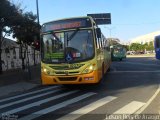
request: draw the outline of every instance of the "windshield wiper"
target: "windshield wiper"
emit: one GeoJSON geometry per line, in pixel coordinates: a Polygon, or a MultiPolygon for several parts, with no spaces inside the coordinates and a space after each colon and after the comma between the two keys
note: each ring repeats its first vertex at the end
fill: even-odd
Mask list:
{"type": "Polygon", "coordinates": [[[67,36],[67,47],[68,45],[68,41],[71,41],[75,35],[76,35],[79,30],[79,28],[78,28],[70,35],[69,39],[67,36]]]}
{"type": "Polygon", "coordinates": [[[56,39],[56,40],[60,41],[60,39],[56,36],[54,32],[52,34],[56,39]]]}

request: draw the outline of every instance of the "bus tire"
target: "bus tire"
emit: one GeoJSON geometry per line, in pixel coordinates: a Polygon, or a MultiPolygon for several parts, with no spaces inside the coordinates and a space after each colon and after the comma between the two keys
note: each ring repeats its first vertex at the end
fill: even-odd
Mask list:
{"type": "Polygon", "coordinates": [[[102,77],[101,81],[105,80],[104,79],[104,62],[102,65],[102,77]]]}
{"type": "Polygon", "coordinates": [[[111,68],[109,67],[107,70],[107,72],[110,72],[111,68]]]}

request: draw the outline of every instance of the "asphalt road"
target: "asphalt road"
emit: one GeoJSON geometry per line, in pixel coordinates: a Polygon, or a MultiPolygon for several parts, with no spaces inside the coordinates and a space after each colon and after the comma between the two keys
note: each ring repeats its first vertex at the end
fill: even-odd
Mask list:
{"type": "Polygon", "coordinates": [[[111,66],[111,71],[106,74],[104,80],[98,85],[77,85],[73,87],[55,86],[40,86],[25,92],[26,93],[17,93],[17,95],[11,96],[0,100],[0,113],[2,114],[1,118],[7,117],[10,113],[10,117],[17,118],[21,120],[26,120],[35,119],[39,120],[43,119],[56,120],[54,119],[65,120],[70,120],[74,119],[81,120],[113,120],[113,116],[116,119],[133,119],[128,116],[137,113],[153,114],[152,112],[156,113],[160,110],[158,93],[160,81],[160,61],[153,58],[128,58],[120,62],[118,61],[114,61],[111,66]],[[146,108],[143,111],[142,108],[146,108]],[[156,93],[158,94],[156,97],[156,93]],[[155,97],[155,99],[151,100],[155,97]]]}

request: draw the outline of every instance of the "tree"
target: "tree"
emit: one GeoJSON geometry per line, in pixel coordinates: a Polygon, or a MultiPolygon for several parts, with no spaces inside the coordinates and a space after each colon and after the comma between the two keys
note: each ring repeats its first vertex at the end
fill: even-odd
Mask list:
{"type": "Polygon", "coordinates": [[[33,45],[32,44],[35,40],[37,41],[38,39],[38,42],[40,38],[39,37],[40,32],[39,28],[40,30],[40,25],[37,24],[37,22],[35,22],[37,18],[32,12],[27,12],[23,14],[21,15],[23,15],[23,19],[19,21],[19,25],[15,26],[12,27],[13,33],[13,37],[16,37],[19,43],[24,43],[29,45],[33,45]]]}
{"type": "MultiPolygon", "coordinates": [[[[19,46],[23,46],[32,45],[34,49],[34,65],[35,63],[35,49],[38,50],[40,50],[40,47],[37,47],[40,45],[36,45],[41,42],[39,42],[40,40],[40,32],[39,28],[40,30],[40,24],[39,26],[37,22],[35,22],[37,18],[36,15],[35,15],[31,12],[27,12],[23,14],[22,13],[23,18],[20,22],[19,20],[19,25],[17,26],[12,27],[13,31],[13,37],[16,37],[17,38],[17,42],[21,45],[19,46]]],[[[24,59],[26,58],[22,58],[22,66],[23,66],[22,68],[24,69],[24,59]]]]}
{"type": "Polygon", "coordinates": [[[124,49],[125,47],[126,51],[129,51],[129,45],[122,45],[124,49]]]}
{"type": "Polygon", "coordinates": [[[154,46],[152,41],[150,42],[149,42],[147,51],[148,50],[149,51],[153,51],[154,50],[154,46]]]}
{"type": "Polygon", "coordinates": [[[130,49],[136,51],[145,51],[145,50],[149,51],[153,51],[154,49],[153,41],[152,43],[151,41],[148,45],[148,43],[142,44],[144,45],[137,43],[133,43],[130,45],[130,49]]]}
{"type": "Polygon", "coordinates": [[[120,43],[119,44],[120,40],[117,38],[107,38],[108,41],[110,41],[110,45],[119,45],[120,43]]]}
{"type": "Polygon", "coordinates": [[[138,43],[133,43],[130,45],[130,49],[134,51],[143,51],[143,45],[142,45],[138,43]]]}
{"type": "MultiPolygon", "coordinates": [[[[0,73],[2,73],[2,62],[1,57],[2,49],[1,51],[2,41],[4,36],[2,36],[2,32],[4,32],[6,36],[6,34],[10,34],[11,32],[13,33],[13,37],[15,37],[17,38],[17,42],[22,46],[22,43],[24,46],[28,45],[32,45],[32,44],[35,40],[39,42],[40,38],[39,39],[40,26],[35,22],[37,18],[32,12],[29,12],[23,13],[23,10],[19,8],[21,7],[18,4],[17,6],[12,3],[8,0],[0,0],[0,73]],[[8,29],[4,29],[7,27],[8,27],[8,29]]],[[[24,61],[23,59],[22,61],[24,61]]]]}
{"type": "Polygon", "coordinates": [[[1,56],[2,52],[1,48],[3,39],[4,35],[3,37],[3,32],[10,33],[11,29],[8,30],[4,28],[9,27],[10,29],[10,27],[15,25],[17,24],[16,21],[21,16],[19,11],[21,11],[13,4],[9,2],[11,1],[5,0],[1,0],[0,3],[0,75],[2,72],[2,63],[1,56]]]}

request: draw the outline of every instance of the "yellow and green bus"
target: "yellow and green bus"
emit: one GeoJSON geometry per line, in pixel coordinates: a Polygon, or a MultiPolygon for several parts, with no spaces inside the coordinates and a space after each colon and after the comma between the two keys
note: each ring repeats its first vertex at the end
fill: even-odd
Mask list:
{"type": "Polygon", "coordinates": [[[109,43],[101,32],[100,28],[96,24],[93,18],[88,16],[83,17],[70,18],[58,20],[46,23],[42,25],[41,34],[41,73],[42,85],[61,84],[88,84],[99,83],[108,69],[110,68],[111,60],[111,56],[109,43]]]}

